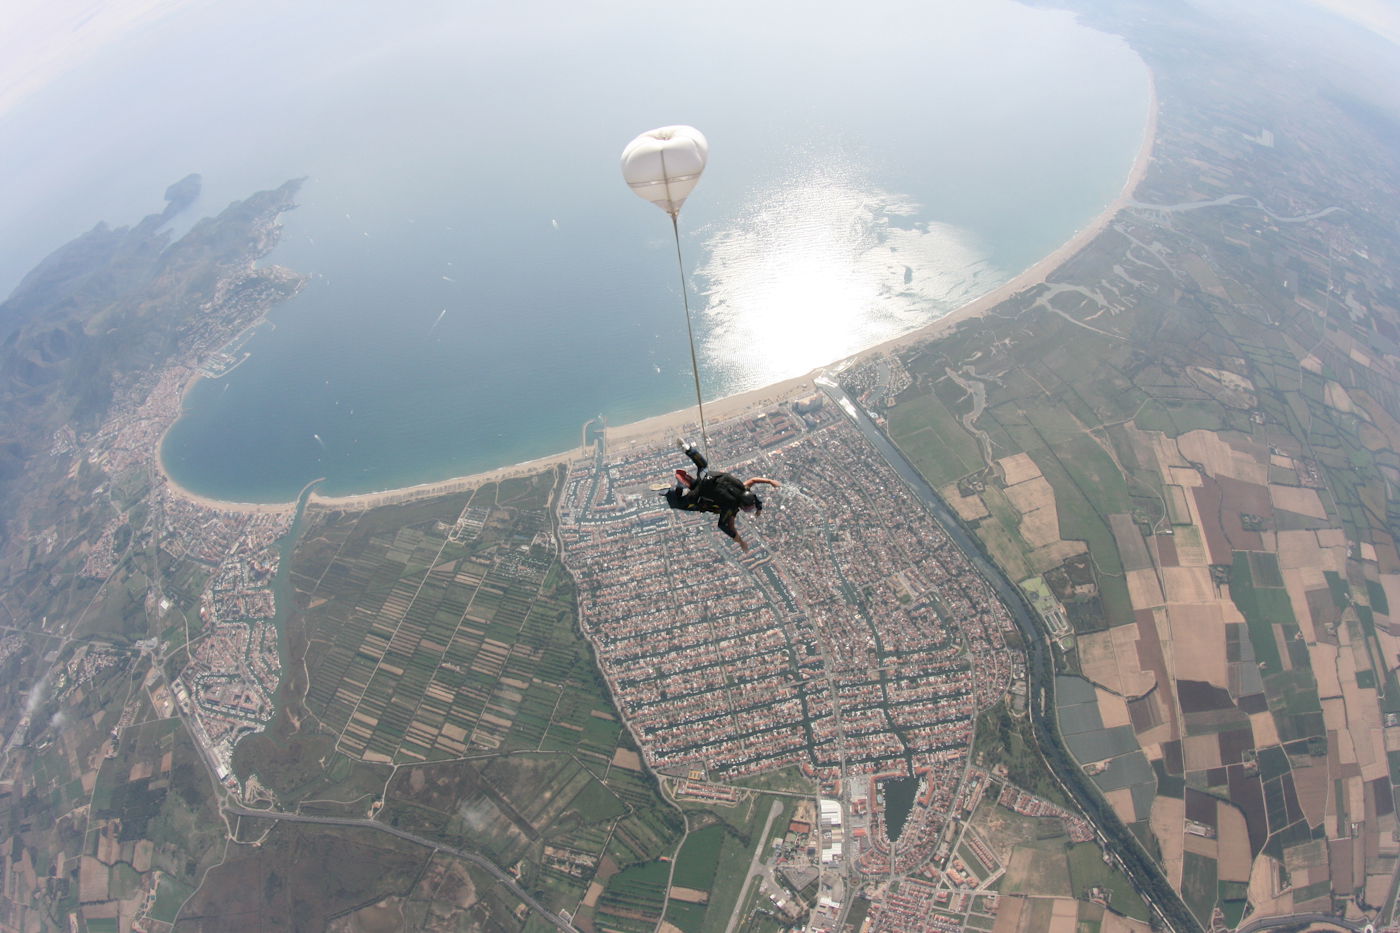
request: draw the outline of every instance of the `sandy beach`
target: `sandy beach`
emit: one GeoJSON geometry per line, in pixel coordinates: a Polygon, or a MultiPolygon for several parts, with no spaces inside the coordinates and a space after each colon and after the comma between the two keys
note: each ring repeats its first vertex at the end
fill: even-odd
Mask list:
{"type": "Polygon", "coordinates": [[[219,500],[200,495],[176,483],[163,473],[163,468],[158,468],[164,477],[166,489],[172,494],[206,509],[223,512],[254,514],[275,514],[293,511],[296,505],[296,501],[277,503],[249,503],[219,500]]]}
{"type": "MultiPolygon", "coordinates": [[[[932,340],[964,321],[979,317],[1022,291],[1044,282],[1058,269],[1097,237],[1129,203],[1150,166],[1156,133],[1158,104],[1154,82],[1149,74],[1148,114],[1143,137],[1131,170],[1117,197],[1096,217],[1055,250],[992,291],[918,329],[866,349],[853,358],[857,360],[932,340]]],[[[312,492],[308,504],[326,508],[360,510],[464,491],[490,482],[533,473],[585,456],[588,451],[581,446],[560,453],[479,473],[401,488],[332,498],[312,492]]],[[[813,378],[839,361],[833,361],[802,376],[705,403],[706,423],[711,425],[814,392],[813,378]]],[[[699,437],[699,421],[694,405],[624,425],[605,427],[606,444],[612,449],[670,443],[675,436],[699,437]]],[[[157,453],[157,467],[171,491],[207,508],[225,511],[273,513],[295,509],[295,502],[266,504],[225,502],[196,494],[172,481],[157,453]]]]}
{"type": "Polygon", "coordinates": [[[332,497],[313,492],[307,504],[326,508],[348,510],[362,510],[402,503],[468,490],[488,483],[537,473],[560,464],[564,464],[586,454],[585,449],[581,447],[551,455],[479,473],[405,487],[355,495],[332,497]]]}
{"type": "Polygon", "coordinates": [[[168,474],[158,455],[156,459],[157,470],[163,481],[164,486],[171,494],[204,508],[217,511],[253,514],[275,514],[293,511],[297,505],[295,501],[276,503],[248,503],[219,500],[200,495],[175,482],[168,474]]]}

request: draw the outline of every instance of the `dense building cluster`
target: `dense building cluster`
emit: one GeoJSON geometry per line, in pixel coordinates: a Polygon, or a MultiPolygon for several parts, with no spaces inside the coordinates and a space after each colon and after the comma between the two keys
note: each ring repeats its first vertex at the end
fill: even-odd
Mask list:
{"type": "Polygon", "coordinates": [[[88,683],[102,672],[117,666],[127,659],[127,652],[100,644],[80,647],[67,662],[62,673],[55,684],[55,689],[59,690],[88,683]]]}
{"type": "MultiPolygon", "coordinates": [[[[167,534],[172,540],[165,541],[167,549],[178,556],[193,559],[212,566],[222,565],[232,556],[265,551],[284,536],[291,526],[294,511],[290,506],[280,510],[259,512],[246,510],[213,508],[166,490],[161,499],[167,534]]],[[[263,564],[275,558],[262,557],[263,564]]]]}
{"type": "Polygon", "coordinates": [[[905,933],[960,933],[966,927],[959,919],[940,912],[949,910],[965,914],[972,896],[966,893],[955,895],[932,884],[912,879],[904,879],[897,889],[884,893],[871,915],[870,929],[876,931],[901,931],[905,933]]]}
{"type": "Polygon", "coordinates": [[[167,528],[188,545],[185,556],[215,565],[200,598],[200,618],[204,626],[190,644],[190,662],[175,685],[176,700],[193,721],[195,736],[217,764],[220,779],[229,783],[233,748],[239,739],[264,727],[274,714],[273,697],[282,676],[275,617],[277,609],[273,583],[281,559],[275,544],[290,528],[292,511],[264,513],[216,510],[168,494],[164,499],[167,528]]]}
{"type": "Polygon", "coordinates": [[[913,380],[898,354],[882,354],[865,360],[840,373],[841,384],[862,408],[873,411],[894,405],[894,399],[911,386],[913,380]]]}
{"type": "Polygon", "coordinates": [[[198,724],[199,736],[220,767],[219,779],[228,780],[234,744],[246,734],[260,730],[271,718],[274,711],[272,697],[280,679],[281,669],[276,628],[270,621],[249,619],[236,621],[216,621],[209,628],[208,635],[190,649],[190,660],[175,688],[177,701],[185,711],[193,714],[198,724]]]}
{"type": "Polygon", "coordinates": [[[746,554],[714,528],[714,515],[673,512],[657,494],[679,459],[675,451],[655,447],[578,462],[569,474],[559,511],[565,562],[579,584],[580,618],[628,726],[654,769],[683,776],[699,769],[720,780],[796,765],[863,815],[844,858],[859,858],[862,870],[907,870],[927,860],[963,780],[976,712],[999,698],[1024,673],[1021,653],[1005,650],[1012,619],[910,490],[832,405],[807,400],[712,430],[711,453],[725,457],[724,468],[743,477],[762,474],[782,481],[760,515],[741,515],[742,530],[755,546],[746,554]],[[918,775],[921,793],[897,847],[891,847],[871,796],[872,783],[918,775]]]}
{"type": "Polygon", "coordinates": [[[118,394],[106,420],[87,445],[91,461],[112,476],[117,476],[130,467],[148,464],[158,453],[161,440],[166,430],[181,415],[183,391],[195,372],[189,365],[177,364],[161,372],[152,386],[133,385],[127,392],[118,394]]]}

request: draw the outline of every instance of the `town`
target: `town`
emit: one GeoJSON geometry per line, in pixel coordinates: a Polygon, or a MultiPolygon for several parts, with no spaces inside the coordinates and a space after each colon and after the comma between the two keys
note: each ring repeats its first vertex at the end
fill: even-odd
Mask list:
{"type": "Polygon", "coordinates": [[[824,797],[840,801],[841,840],[825,847],[826,859],[870,875],[912,872],[933,858],[967,774],[975,715],[1025,679],[1023,654],[1007,648],[1014,624],[1005,609],[907,487],[833,405],[815,396],[712,429],[711,447],[737,475],[778,478],[762,513],[739,518],[755,546],[745,554],[713,527],[713,516],[670,511],[656,488],[679,456],[667,445],[599,455],[576,464],[568,475],[558,514],[564,562],[579,585],[580,618],[624,719],[651,767],[663,774],[701,773],[718,782],[793,767],[819,784],[824,797]],[[920,788],[909,814],[881,814],[882,785],[914,779],[920,788]]]}

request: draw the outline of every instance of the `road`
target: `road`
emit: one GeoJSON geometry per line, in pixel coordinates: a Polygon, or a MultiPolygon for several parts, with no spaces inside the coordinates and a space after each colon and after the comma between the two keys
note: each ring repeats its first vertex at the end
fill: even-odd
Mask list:
{"type": "Polygon", "coordinates": [[[1068,753],[1060,739],[1054,701],[1054,674],[1046,637],[1040,630],[1040,621],[1011,580],[986,555],[980,545],[922,475],[864,411],[830,378],[824,375],[814,381],[844,412],[925,506],[971,564],[988,581],[1013,616],[1026,644],[1030,687],[1028,701],[1036,743],[1057,782],[1096,829],[1101,844],[1149,906],[1168,927],[1180,933],[1197,933],[1203,929],[1140,843],[1114,813],[1090,779],[1068,753]]]}
{"type": "Polygon", "coordinates": [[[1252,933],[1285,927],[1305,927],[1312,924],[1327,924],[1336,929],[1350,930],[1359,933],[1375,929],[1370,923],[1363,921],[1351,921],[1321,914],[1298,914],[1292,915],[1269,917],[1253,921],[1237,928],[1236,933],[1252,933]]]}
{"type": "Polygon", "coordinates": [[[477,854],[445,845],[437,841],[406,831],[385,823],[365,818],[344,818],[252,809],[230,804],[223,807],[224,813],[252,818],[291,822],[373,829],[430,849],[447,853],[467,861],[488,872],[529,907],[558,929],[567,933],[580,933],[576,927],[541,904],[512,878],[489,860],[477,854]]]}

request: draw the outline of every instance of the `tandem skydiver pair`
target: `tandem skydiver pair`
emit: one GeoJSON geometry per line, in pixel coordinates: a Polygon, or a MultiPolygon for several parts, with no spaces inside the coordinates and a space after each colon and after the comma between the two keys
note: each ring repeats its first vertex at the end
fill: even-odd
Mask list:
{"type": "Polygon", "coordinates": [[[749,551],[749,545],[737,531],[736,518],[740,511],[756,514],[762,513],[763,502],[751,489],[756,485],[781,486],[778,481],[764,477],[755,477],[742,481],[727,472],[708,472],[708,462],[701,452],[684,439],[678,438],[676,444],[689,458],[697,469],[694,475],[682,469],[675,470],[676,485],[663,493],[668,505],[674,509],[718,513],[718,528],[737,542],[744,551],[749,551]]]}

